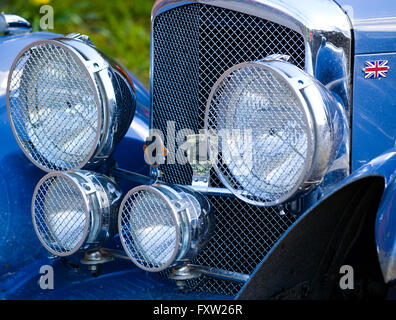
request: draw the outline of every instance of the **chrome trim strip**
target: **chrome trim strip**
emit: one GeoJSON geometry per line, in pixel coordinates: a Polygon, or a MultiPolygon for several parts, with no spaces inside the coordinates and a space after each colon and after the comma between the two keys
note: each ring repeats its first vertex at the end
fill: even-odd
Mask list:
{"type": "Polygon", "coordinates": [[[151,185],[156,183],[157,179],[155,178],[143,175],[119,168],[112,168],[110,172],[110,175],[115,178],[119,179],[123,179],[127,181],[134,182],[143,185],[151,185]]]}
{"type": "MultiPolygon", "coordinates": [[[[147,176],[128,171],[120,168],[112,168],[110,172],[110,176],[119,179],[121,179],[143,185],[152,185],[157,183],[157,179],[147,176]]],[[[232,192],[225,188],[218,188],[203,186],[188,186],[193,190],[197,192],[201,193],[206,196],[223,196],[234,197],[232,192]]],[[[165,185],[173,185],[168,183],[165,185]]],[[[184,186],[179,186],[182,187],[184,186]]]]}
{"type": "Polygon", "coordinates": [[[244,283],[248,281],[250,276],[246,274],[238,273],[209,267],[189,264],[188,266],[192,268],[195,271],[202,274],[216,279],[225,280],[241,283],[244,283]]]}
{"type": "Polygon", "coordinates": [[[32,31],[32,27],[29,21],[17,15],[10,14],[0,13],[0,34],[3,33],[7,35],[20,34],[29,33],[32,31]]]}

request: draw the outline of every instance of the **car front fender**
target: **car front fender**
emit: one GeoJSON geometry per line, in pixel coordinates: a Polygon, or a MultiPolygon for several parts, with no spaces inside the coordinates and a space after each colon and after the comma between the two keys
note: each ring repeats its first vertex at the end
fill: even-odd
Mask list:
{"type": "Polygon", "coordinates": [[[340,269],[346,257],[358,240],[362,233],[372,246],[367,249],[382,271],[385,282],[393,280],[396,275],[396,232],[395,228],[396,216],[395,188],[396,150],[392,149],[359,169],[339,185],[327,196],[302,215],[289,229],[262,261],[238,295],[238,299],[265,299],[279,297],[286,292],[289,296],[291,288],[295,297],[322,298],[331,291],[328,287],[335,284],[336,279],[329,279],[326,284],[327,288],[322,288],[323,277],[338,274],[340,269]]]}

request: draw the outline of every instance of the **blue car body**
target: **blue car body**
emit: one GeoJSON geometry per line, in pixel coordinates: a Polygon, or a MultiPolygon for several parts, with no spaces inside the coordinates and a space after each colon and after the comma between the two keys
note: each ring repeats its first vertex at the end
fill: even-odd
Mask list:
{"type": "MultiPolygon", "coordinates": [[[[232,299],[236,297],[196,292],[182,293],[175,286],[173,282],[162,277],[145,272],[124,261],[104,265],[102,276],[95,278],[83,267],[75,267],[79,263],[51,257],[41,245],[34,232],[31,220],[30,208],[33,191],[37,183],[45,173],[37,168],[24,156],[13,136],[8,117],[6,103],[6,90],[8,74],[14,59],[22,48],[35,40],[55,38],[60,35],[42,32],[36,32],[20,35],[0,35],[0,135],[1,139],[0,158],[0,299],[232,299]],[[38,284],[40,267],[47,264],[53,265],[55,269],[55,290],[41,290],[38,284]]],[[[330,188],[322,199],[309,203],[308,208],[290,228],[290,233],[320,205],[349,185],[356,184],[368,177],[377,177],[385,182],[380,186],[381,198],[375,221],[375,239],[378,257],[385,282],[391,284],[396,278],[396,100],[396,2],[379,0],[374,7],[370,1],[346,0],[336,0],[337,4],[344,9],[349,18],[353,35],[352,52],[352,89],[350,115],[351,122],[350,175],[330,188]],[[366,79],[363,71],[366,61],[388,60],[390,68],[387,78],[377,79],[366,79]]],[[[150,168],[144,160],[143,147],[149,131],[151,109],[150,92],[131,74],[137,93],[137,107],[135,117],[126,135],[116,149],[114,158],[121,168],[148,176],[150,168]]],[[[316,78],[324,82],[328,77],[337,79],[340,74],[321,73],[320,64],[341,64],[343,58],[326,49],[325,45],[318,58],[316,78]]],[[[107,245],[117,249],[122,248],[117,235],[107,245]]],[[[341,84],[333,91],[342,97],[348,89],[341,84]]],[[[127,192],[134,184],[122,181],[123,192],[127,192]]],[[[282,242],[284,235],[278,241],[270,253],[274,253],[282,242]]],[[[256,273],[267,262],[267,256],[257,268],[256,273]]],[[[258,281],[253,272],[249,281],[258,281]]],[[[258,3],[267,1],[248,1],[258,3]]]]}
{"type": "Polygon", "coordinates": [[[394,196],[395,170],[394,154],[396,143],[396,128],[394,124],[395,116],[394,110],[396,103],[392,93],[396,87],[396,78],[394,73],[390,72],[387,79],[380,79],[380,81],[367,81],[362,71],[365,61],[381,59],[389,60],[390,64],[394,64],[396,45],[395,39],[396,35],[395,23],[396,5],[388,1],[381,1],[375,6],[371,6],[367,2],[355,1],[337,1],[342,6],[348,6],[353,11],[349,11],[353,27],[355,40],[354,47],[355,51],[353,97],[354,104],[352,118],[352,175],[357,177],[372,174],[378,174],[384,177],[386,182],[384,194],[377,216],[376,227],[376,243],[386,281],[391,281],[395,278],[394,255],[395,233],[391,231],[394,217],[396,213],[394,201],[391,200],[394,196]],[[376,165],[372,165],[374,159],[378,158],[376,165]]]}

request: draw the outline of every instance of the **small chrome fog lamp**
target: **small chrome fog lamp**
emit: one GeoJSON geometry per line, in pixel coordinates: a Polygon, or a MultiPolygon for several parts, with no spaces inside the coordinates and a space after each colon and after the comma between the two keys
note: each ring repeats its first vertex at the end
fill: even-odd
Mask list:
{"type": "Polygon", "coordinates": [[[133,84],[125,71],[113,61],[106,57],[86,41],[68,37],[50,40],[41,40],[31,43],[19,53],[10,70],[6,94],[9,119],[15,137],[22,150],[33,163],[45,171],[68,171],[80,169],[86,166],[92,168],[110,156],[115,146],[125,134],[133,118],[136,105],[136,99],[133,84]]]}
{"type": "Polygon", "coordinates": [[[211,162],[224,185],[239,198],[246,202],[261,206],[272,206],[291,200],[321,182],[326,172],[338,153],[345,122],[341,105],[323,85],[302,70],[287,62],[278,60],[265,60],[257,62],[250,62],[237,65],[225,72],[216,83],[210,94],[206,110],[205,125],[211,162]]]}
{"type": "Polygon", "coordinates": [[[121,204],[118,223],[121,242],[129,258],[140,268],[147,271],[156,272],[164,270],[179,263],[182,264],[194,258],[210,238],[214,225],[213,217],[210,212],[209,202],[200,194],[186,188],[158,184],[151,186],[140,186],[131,190],[126,196],[121,204]]]}
{"type": "Polygon", "coordinates": [[[41,179],[35,189],[32,201],[32,217],[35,231],[39,239],[46,249],[57,256],[69,256],[81,249],[88,249],[97,247],[111,236],[117,233],[117,222],[118,206],[121,200],[122,193],[114,182],[109,178],[99,174],[86,171],[79,171],[71,173],[50,173],[41,179]]]}

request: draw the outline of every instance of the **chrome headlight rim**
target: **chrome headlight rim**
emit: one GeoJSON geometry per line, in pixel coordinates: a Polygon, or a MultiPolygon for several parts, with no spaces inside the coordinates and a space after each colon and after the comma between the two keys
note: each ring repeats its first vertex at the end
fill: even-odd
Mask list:
{"type": "MultiPolygon", "coordinates": [[[[31,207],[31,213],[34,229],[37,236],[44,247],[53,254],[61,257],[70,256],[80,251],[95,247],[101,244],[111,236],[116,234],[116,225],[112,215],[116,215],[118,211],[118,205],[122,194],[119,188],[115,182],[106,176],[94,172],[86,171],[78,171],[74,172],[53,172],[49,173],[42,178],[37,185],[34,191],[31,207]],[[56,187],[56,182],[47,182],[53,179],[64,179],[73,186],[78,193],[83,203],[85,219],[84,229],[78,242],[71,250],[65,250],[63,244],[55,243],[48,243],[48,238],[58,238],[50,228],[46,219],[45,226],[48,231],[47,233],[42,232],[43,226],[43,221],[38,226],[37,217],[37,209],[43,212],[46,202],[50,199],[42,199],[41,197],[46,197],[51,188],[56,187]],[[46,189],[44,195],[42,189],[43,185],[46,189]],[[61,248],[55,251],[54,247],[61,248]],[[117,211],[113,211],[115,207],[117,211]]],[[[47,219],[44,212],[40,213],[40,219],[44,218],[47,219]]],[[[64,200],[67,201],[67,193],[64,200]]]]}
{"type": "Polygon", "coordinates": [[[309,184],[307,184],[315,161],[315,154],[317,151],[317,144],[316,125],[315,114],[307,102],[303,95],[303,90],[313,84],[312,78],[299,68],[284,61],[274,60],[263,60],[254,62],[243,62],[232,67],[222,74],[213,87],[208,99],[205,112],[204,130],[208,144],[208,152],[210,160],[216,173],[220,180],[236,197],[249,204],[257,206],[267,207],[280,205],[292,200],[305,191],[309,184]],[[297,182],[291,190],[281,197],[273,201],[259,199],[259,200],[254,199],[256,197],[243,190],[235,190],[230,184],[219,167],[218,160],[214,158],[214,154],[211,149],[211,145],[210,140],[213,135],[210,124],[211,103],[217,92],[224,80],[234,72],[245,67],[255,67],[262,68],[269,72],[287,86],[291,93],[295,96],[304,115],[304,121],[306,128],[305,132],[307,136],[307,148],[305,164],[297,182]]]}
{"type": "MultiPolygon", "coordinates": [[[[175,204],[169,198],[161,189],[157,188],[158,185],[153,185],[149,186],[143,185],[134,188],[128,192],[121,203],[118,218],[118,224],[120,239],[123,247],[125,251],[130,259],[135,265],[143,270],[151,272],[159,272],[167,269],[172,266],[172,265],[177,258],[180,252],[182,245],[182,237],[183,229],[181,225],[181,220],[177,213],[177,209],[175,204]],[[162,200],[166,206],[172,213],[172,218],[175,228],[176,237],[175,240],[175,246],[170,257],[167,262],[157,267],[148,267],[139,262],[139,260],[132,254],[131,249],[127,244],[127,241],[124,236],[123,229],[123,214],[124,208],[127,203],[134,195],[140,192],[152,192],[162,200]]],[[[164,189],[167,190],[173,192],[173,191],[169,189],[164,189]]]]}
{"type": "Polygon", "coordinates": [[[66,173],[52,172],[46,175],[40,180],[35,189],[33,195],[31,206],[31,215],[35,232],[39,240],[44,247],[51,253],[56,256],[64,257],[69,256],[74,254],[81,249],[86,242],[91,222],[91,217],[89,213],[90,209],[88,204],[89,202],[85,192],[75,178],[66,173]],[[85,224],[82,237],[72,250],[67,250],[66,252],[62,252],[55,250],[52,246],[47,243],[39,229],[40,229],[36,219],[36,200],[40,191],[41,186],[45,184],[49,179],[58,177],[60,176],[67,180],[78,190],[80,195],[83,199],[83,202],[85,210],[85,224]]]}
{"type": "MultiPolygon", "coordinates": [[[[136,187],[128,192],[121,204],[118,217],[118,224],[120,239],[126,253],[132,262],[140,269],[150,272],[158,272],[163,271],[171,267],[184,264],[194,259],[202,250],[208,242],[212,234],[214,227],[214,217],[210,209],[210,204],[204,196],[187,187],[181,187],[159,183],[150,186],[146,185],[136,187]],[[150,233],[139,240],[139,234],[143,234],[141,230],[131,230],[131,224],[133,223],[134,215],[133,210],[149,210],[146,214],[149,224],[145,225],[146,221],[138,222],[143,228],[149,229],[158,224],[158,219],[153,220],[150,211],[157,211],[156,206],[162,209],[164,204],[168,211],[162,215],[172,215],[172,227],[175,231],[175,239],[172,249],[172,253],[166,256],[166,261],[157,262],[161,255],[156,255],[149,251],[157,249],[153,246],[142,245],[142,241],[148,238],[148,242],[161,234],[158,230],[150,231],[150,233]],[[138,197],[142,192],[146,193],[143,199],[138,197]],[[161,204],[153,204],[153,201],[161,201],[161,204]],[[151,202],[149,207],[146,206],[148,199],[151,202]],[[148,195],[151,199],[147,197],[147,193],[152,193],[148,195]]],[[[141,219],[141,213],[137,212],[137,219],[141,219]]]]}
{"type": "MultiPolygon", "coordinates": [[[[14,136],[20,148],[30,161],[45,172],[72,171],[84,169],[94,169],[100,166],[104,161],[110,157],[116,145],[126,133],[133,120],[136,109],[136,92],[132,81],[126,72],[119,64],[107,57],[91,44],[73,37],[64,36],[57,38],[36,40],[24,47],[18,54],[14,60],[9,73],[7,84],[6,99],[8,118],[14,136]],[[44,152],[40,152],[29,146],[29,142],[32,143],[29,134],[22,132],[27,129],[18,124],[17,129],[18,118],[14,119],[12,108],[10,101],[11,92],[17,89],[11,87],[12,79],[18,65],[25,54],[31,54],[30,51],[47,45],[51,45],[64,50],[79,67],[79,71],[85,78],[93,95],[97,115],[95,129],[87,149],[89,150],[82,159],[66,160],[48,157],[44,152]],[[126,104],[125,99],[128,99],[128,121],[119,121],[117,112],[120,104],[126,104]],[[122,93],[121,85],[126,89],[127,97],[122,93]],[[118,128],[121,122],[124,127],[118,128]],[[120,84],[119,78],[124,83],[120,84]],[[116,82],[119,87],[114,86],[116,82]],[[113,82],[114,78],[118,79],[113,82]]],[[[67,152],[63,151],[62,157],[67,152]]]]}
{"type": "MultiPolygon", "coordinates": [[[[10,123],[13,134],[20,148],[30,161],[42,170],[46,172],[56,172],[61,168],[51,169],[37,161],[27,149],[21,139],[13,119],[10,102],[10,87],[13,73],[22,56],[24,56],[31,48],[43,46],[50,42],[52,44],[61,48],[73,57],[75,62],[79,65],[83,73],[88,76],[91,88],[94,88],[94,98],[97,106],[100,106],[100,96],[99,91],[95,82],[93,73],[89,72],[86,65],[83,62],[84,58],[73,48],[64,44],[57,39],[45,39],[41,40],[38,40],[31,43],[26,46],[19,52],[12,65],[9,74],[7,83],[6,98],[9,123],[10,123]]],[[[100,136],[103,129],[98,125],[102,122],[103,115],[99,107],[97,109],[97,122],[98,126],[96,131],[96,135],[94,141],[94,147],[92,147],[89,153],[84,159],[81,164],[71,169],[78,170],[84,167],[93,156],[100,141],[100,136]]]]}

